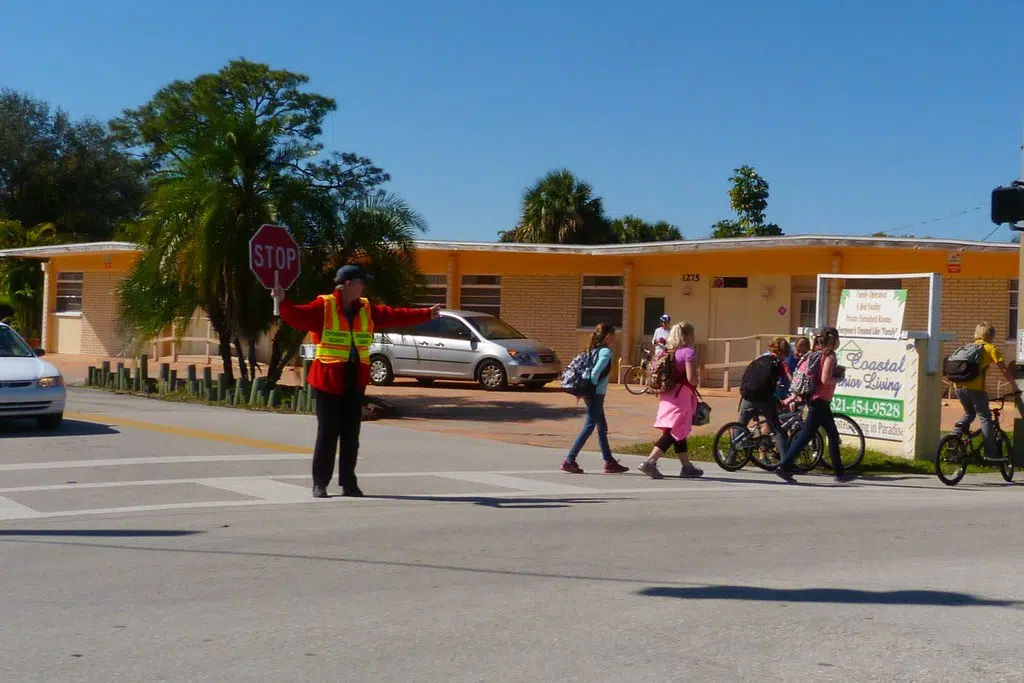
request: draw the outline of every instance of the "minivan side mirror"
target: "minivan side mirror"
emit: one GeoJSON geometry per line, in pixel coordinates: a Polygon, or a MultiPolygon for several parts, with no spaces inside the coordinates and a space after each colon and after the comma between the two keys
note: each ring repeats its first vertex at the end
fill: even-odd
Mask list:
{"type": "Polygon", "coordinates": [[[45,355],[46,351],[42,348],[37,348],[33,350],[33,351],[36,357],[41,357],[45,355]]]}

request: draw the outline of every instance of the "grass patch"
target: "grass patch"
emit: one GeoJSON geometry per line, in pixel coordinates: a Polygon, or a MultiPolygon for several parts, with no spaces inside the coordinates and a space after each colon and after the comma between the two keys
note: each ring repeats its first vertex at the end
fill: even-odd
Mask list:
{"type": "MultiPolygon", "coordinates": [[[[907,459],[867,449],[860,465],[850,471],[865,474],[916,474],[935,475],[935,465],[930,461],[907,459]]],[[[714,437],[710,435],[701,435],[688,438],[688,452],[693,461],[714,462],[712,447],[714,437]]],[[[654,446],[653,442],[644,442],[626,446],[615,450],[625,454],[648,456],[654,446]]],[[[999,468],[972,464],[968,468],[968,473],[997,473],[999,468]]],[[[744,469],[760,469],[751,462],[744,469]]],[[[827,472],[823,465],[815,470],[827,472]]],[[[674,453],[670,452],[665,457],[674,457],[674,453]]]]}

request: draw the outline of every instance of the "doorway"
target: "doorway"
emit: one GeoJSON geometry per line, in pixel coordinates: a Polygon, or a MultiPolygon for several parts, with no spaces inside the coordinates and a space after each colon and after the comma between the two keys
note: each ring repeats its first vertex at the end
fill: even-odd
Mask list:
{"type": "Polygon", "coordinates": [[[645,297],[644,302],[643,327],[640,334],[644,339],[652,336],[656,328],[660,326],[660,316],[665,313],[665,297],[645,297]]]}

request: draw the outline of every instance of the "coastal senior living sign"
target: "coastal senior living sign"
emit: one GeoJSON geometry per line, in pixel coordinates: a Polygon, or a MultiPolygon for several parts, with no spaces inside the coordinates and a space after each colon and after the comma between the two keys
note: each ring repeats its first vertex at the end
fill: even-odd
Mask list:
{"type": "Polygon", "coordinates": [[[836,327],[841,337],[862,337],[898,339],[901,335],[908,290],[870,290],[844,289],[841,294],[839,311],[836,327]]]}
{"type": "Polygon", "coordinates": [[[908,414],[910,403],[908,394],[916,378],[912,376],[917,367],[911,356],[913,347],[903,340],[861,339],[844,339],[836,352],[838,363],[845,367],[845,377],[837,385],[831,406],[834,412],[843,413],[853,418],[861,428],[865,437],[889,441],[905,441],[914,430],[908,414]]]}

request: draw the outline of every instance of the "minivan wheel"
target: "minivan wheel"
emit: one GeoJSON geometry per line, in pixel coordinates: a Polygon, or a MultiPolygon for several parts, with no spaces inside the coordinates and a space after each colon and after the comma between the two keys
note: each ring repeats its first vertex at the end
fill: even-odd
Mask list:
{"type": "Polygon", "coordinates": [[[495,361],[485,361],[480,367],[477,374],[478,381],[482,388],[491,391],[502,391],[506,389],[508,385],[506,373],[502,365],[495,361]]]}
{"type": "Polygon", "coordinates": [[[390,385],[394,379],[393,369],[390,362],[385,356],[377,355],[370,358],[370,377],[371,383],[377,386],[383,386],[390,385]]]}

